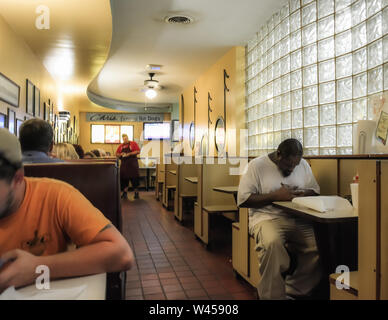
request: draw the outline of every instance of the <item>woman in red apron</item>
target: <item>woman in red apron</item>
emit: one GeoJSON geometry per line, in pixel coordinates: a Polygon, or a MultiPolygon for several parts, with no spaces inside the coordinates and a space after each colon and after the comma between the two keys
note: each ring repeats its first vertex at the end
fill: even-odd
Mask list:
{"type": "Polygon", "coordinates": [[[121,189],[122,193],[122,198],[127,198],[127,191],[129,184],[130,180],[135,192],[135,199],[139,198],[138,188],[139,184],[139,168],[137,156],[140,152],[140,149],[137,143],[133,141],[129,141],[128,135],[124,134],[122,136],[124,142],[119,146],[116,152],[116,156],[121,159],[120,174],[121,189]]]}

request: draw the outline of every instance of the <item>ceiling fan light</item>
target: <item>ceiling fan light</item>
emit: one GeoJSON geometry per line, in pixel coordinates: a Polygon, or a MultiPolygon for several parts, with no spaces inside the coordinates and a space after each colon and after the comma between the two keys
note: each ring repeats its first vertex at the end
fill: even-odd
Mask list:
{"type": "Polygon", "coordinates": [[[152,99],[156,97],[157,96],[157,92],[153,89],[147,89],[145,93],[145,94],[148,99],[152,99]]]}

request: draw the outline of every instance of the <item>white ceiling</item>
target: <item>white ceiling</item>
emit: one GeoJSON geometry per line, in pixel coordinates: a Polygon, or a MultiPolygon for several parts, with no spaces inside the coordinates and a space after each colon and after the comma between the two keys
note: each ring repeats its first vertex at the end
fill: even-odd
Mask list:
{"type": "Polygon", "coordinates": [[[151,64],[158,64],[163,65],[162,70],[153,77],[164,87],[157,97],[148,103],[152,105],[178,102],[179,96],[183,89],[190,85],[213,64],[234,46],[245,45],[265,22],[287,2],[283,0],[156,0],[137,1],[120,0],[111,0],[111,11],[113,21],[111,46],[107,61],[99,74],[89,86],[89,91],[102,97],[137,103],[144,105],[145,101],[144,93],[140,91],[147,76],[146,65],[151,64]],[[187,25],[171,25],[163,21],[165,17],[173,13],[180,14],[188,14],[195,19],[194,23],[187,25]]]}
{"type": "Polygon", "coordinates": [[[58,96],[58,100],[53,103],[60,108],[75,107],[84,111],[97,107],[87,99],[87,87],[103,66],[108,56],[112,30],[112,20],[109,0],[0,0],[0,14],[16,34],[22,38],[56,81],[58,96]],[[49,29],[39,30],[35,24],[41,13],[37,12],[37,8],[42,5],[49,9],[49,29]]]}
{"type": "Polygon", "coordinates": [[[144,106],[166,106],[179,101],[180,94],[234,46],[244,46],[267,20],[287,2],[287,0],[122,0],[73,0],[0,0],[0,13],[16,33],[23,37],[57,82],[61,84],[62,90],[76,97],[80,111],[86,111],[96,107],[88,99],[100,105],[127,111],[144,111],[144,106]],[[162,70],[154,77],[164,88],[155,99],[146,102],[144,95],[140,90],[148,76],[146,69],[147,64],[163,64],[162,70]],[[40,31],[33,27],[37,16],[35,9],[40,3],[50,7],[51,23],[50,30],[40,31]],[[171,14],[188,14],[195,19],[194,23],[187,25],[172,25],[164,22],[164,18],[171,14]],[[64,63],[64,45],[66,49],[66,56],[69,67],[64,63]]]}

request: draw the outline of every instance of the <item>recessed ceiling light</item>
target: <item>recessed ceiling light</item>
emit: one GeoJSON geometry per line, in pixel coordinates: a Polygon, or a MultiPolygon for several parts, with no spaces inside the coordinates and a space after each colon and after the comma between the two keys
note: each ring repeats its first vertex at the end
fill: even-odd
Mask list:
{"type": "Polygon", "coordinates": [[[163,65],[152,64],[150,64],[146,66],[146,69],[150,71],[157,71],[161,70],[162,66],[163,65]]]}
{"type": "Polygon", "coordinates": [[[170,15],[166,17],[164,19],[166,23],[173,24],[189,24],[193,22],[194,20],[192,17],[184,14],[173,14],[175,15],[170,15]]]}

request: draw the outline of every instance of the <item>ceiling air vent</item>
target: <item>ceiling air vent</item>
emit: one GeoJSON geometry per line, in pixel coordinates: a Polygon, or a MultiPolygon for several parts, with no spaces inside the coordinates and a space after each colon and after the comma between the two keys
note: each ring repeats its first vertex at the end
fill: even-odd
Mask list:
{"type": "Polygon", "coordinates": [[[194,20],[193,18],[187,15],[170,15],[165,18],[165,22],[169,23],[170,24],[189,24],[193,22],[194,20]]]}

